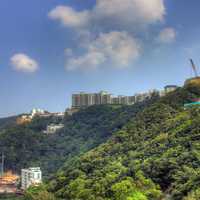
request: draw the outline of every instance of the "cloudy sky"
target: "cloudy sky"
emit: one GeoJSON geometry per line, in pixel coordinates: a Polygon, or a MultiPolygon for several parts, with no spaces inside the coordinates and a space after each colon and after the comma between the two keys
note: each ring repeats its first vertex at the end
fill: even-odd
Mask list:
{"type": "Polygon", "coordinates": [[[143,92],[154,88],[161,89],[168,84],[182,85],[185,79],[192,76],[188,59],[193,58],[200,67],[200,25],[199,18],[200,0],[95,0],[20,0],[16,1],[10,0],[0,0],[0,6],[0,117],[26,112],[34,107],[41,108],[51,111],[62,111],[71,104],[71,94],[80,91],[97,92],[101,90],[106,90],[114,94],[131,95],[138,92],[143,92]]]}

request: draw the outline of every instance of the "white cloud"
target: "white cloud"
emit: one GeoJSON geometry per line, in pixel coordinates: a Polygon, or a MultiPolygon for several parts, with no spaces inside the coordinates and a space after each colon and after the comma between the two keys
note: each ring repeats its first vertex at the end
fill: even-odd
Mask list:
{"type": "Polygon", "coordinates": [[[97,0],[97,3],[93,11],[93,15],[98,19],[116,20],[117,21],[112,21],[113,23],[117,22],[118,25],[132,25],[136,24],[141,23],[144,25],[154,23],[158,21],[162,21],[164,17],[165,13],[165,8],[163,0],[122,0],[97,0]]]}
{"type": "Polygon", "coordinates": [[[86,54],[79,57],[75,57],[71,58],[67,61],[66,68],[66,69],[70,71],[80,69],[82,70],[95,69],[100,65],[103,63],[104,63],[105,59],[104,54],[100,52],[94,52],[90,51],[86,53],[86,54]]]}
{"type": "Polygon", "coordinates": [[[50,11],[48,15],[51,19],[58,20],[65,26],[70,27],[74,27],[74,28],[78,27],[82,27],[86,25],[87,24],[89,19],[89,15],[88,11],[82,11],[80,12],[76,11],[72,8],[68,6],[57,6],[57,7],[50,11]]]}
{"type": "Polygon", "coordinates": [[[118,68],[125,68],[129,66],[140,56],[141,51],[141,47],[138,41],[134,36],[137,35],[145,34],[143,27],[148,27],[153,24],[163,21],[166,13],[164,2],[164,0],[96,0],[93,8],[87,10],[79,11],[67,6],[58,6],[51,10],[48,15],[51,19],[56,20],[68,28],[73,28],[76,32],[78,36],[77,42],[79,49],[66,49],[65,54],[67,59],[66,68],[67,70],[88,69],[95,69],[101,66],[110,66],[118,68]]]}
{"type": "Polygon", "coordinates": [[[68,27],[72,27],[77,28],[84,27],[90,25],[92,27],[109,23],[110,26],[119,27],[117,28],[123,27],[130,28],[130,26],[139,25],[146,25],[158,22],[163,20],[165,12],[164,0],[123,0],[97,0],[95,6],[91,10],[77,11],[71,7],[67,6],[58,6],[51,10],[48,15],[51,19],[58,20],[64,25],[68,27]]]}
{"type": "Polygon", "coordinates": [[[67,61],[66,68],[68,70],[75,70],[79,69],[83,70],[88,69],[95,69],[104,65],[105,64],[109,64],[117,68],[125,68],[127,67],[140,56],[140,50],[141,50],[139,42],[134,38],[127,33],[125,32],[112,32],[108,33],[104,33],[100,34],[100,36],[86,46],[85,47],[85,54],[76,57],[72,57],[67,61]]]}
{"type": "Polygon", "coordinates": [[[176,37],[176,31],[172,28],[168,27],[170,28],[166,28],[162,30],[159,34],[158,39],[159,42],[164,43],[171,43],[175,41],[176,37]]]}
{"type": "Polygon", "coordinates": [[[37,61],[36,61],[28,56],[28,55],[21,53],[20,53],[13,55],[10,59],[10,61],[15,70],[29,73],[32,73],[38,70],[39,67],[37,61]]]}
{"type": "Polygon", "coordinates": [[[67,48],[64,50],[64,54],[67,56],[72,56],[73,54],[73,50],[69,48],[67,48]]]}

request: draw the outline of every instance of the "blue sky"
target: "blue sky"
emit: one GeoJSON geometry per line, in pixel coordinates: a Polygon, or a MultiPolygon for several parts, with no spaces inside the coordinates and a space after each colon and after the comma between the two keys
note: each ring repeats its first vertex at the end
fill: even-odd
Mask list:
{"type": "Polygon", "coordinates": [[[168,84],[183,85],[184,80],[192,75],[188,60],[191,56],[195,61],[200,66],[200,37],[199,11],[200,5],[200,0],[122,0],[42,0],[22,0],[18,1],[8,0],[0,0],[0,92],[0,118],[30,111],[34,107],[41,108],[51,111],[62,111],[71,104],[71,93],[81,91],[96,92],[102,90],[106,90],[116,95],[121,94],[128,95],[153,89],[161,89],[168,84]]]}

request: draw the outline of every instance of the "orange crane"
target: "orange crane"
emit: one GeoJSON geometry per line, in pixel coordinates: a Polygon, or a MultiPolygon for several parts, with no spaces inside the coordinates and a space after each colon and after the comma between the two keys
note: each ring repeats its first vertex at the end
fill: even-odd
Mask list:
{"type": "Polygon", "coordinates": [[[197,68],[192,59],[190,59],[190,62],[192,66],[193,72],[194,70],[195,77],[199,77],[198,76],[197,68]]]}

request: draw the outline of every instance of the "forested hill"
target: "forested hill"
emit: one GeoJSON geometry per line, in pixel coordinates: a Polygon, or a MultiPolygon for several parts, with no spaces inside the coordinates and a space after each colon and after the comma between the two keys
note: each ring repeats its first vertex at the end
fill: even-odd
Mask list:
{"type": "Polygon", "coordinates": [[[200,88],[191,87],[189,88],[181,88],[165,97],[156,101],[140,112],[120,130],[116,132],[108,141],[96,148],[82,155],[79,159],[64,167],[51,182],[49,185],[49,190],[57,195],[57,197],[70,200],[167,200],[200,200],[200,107],[184,109],[183,104],[190,101],[194,98],[199,98],[200,94],[200,88]]]}
{"type": "Polygon", "coordinates": [[[133,106],[111,106],[107,105],[103,106],[95,106],[81,110],[72,116],[71,117],[66,115],[64,120],[62,121],[56,118],[40,118],[36,117],[30,124],[11,127],[1,132],[0,133],[0,152],[4,152],[6,157],[5,162],[6,169],[11,169],[20,173],[20,169],[26,167],[31,167],[40,166],[44,176],[50,176],[66,162],[66,163],[78,156],[106,141],[115,131],[119,130],[132,118],[141,110],[154,100],[150,100],[150,101],[137,104],[133,106]],[[64,129],[63,129],[54,135],[47,135],[42,132],[46,129],[46,126],[52,122],[57,123],[64,122],[64,129]]]}

